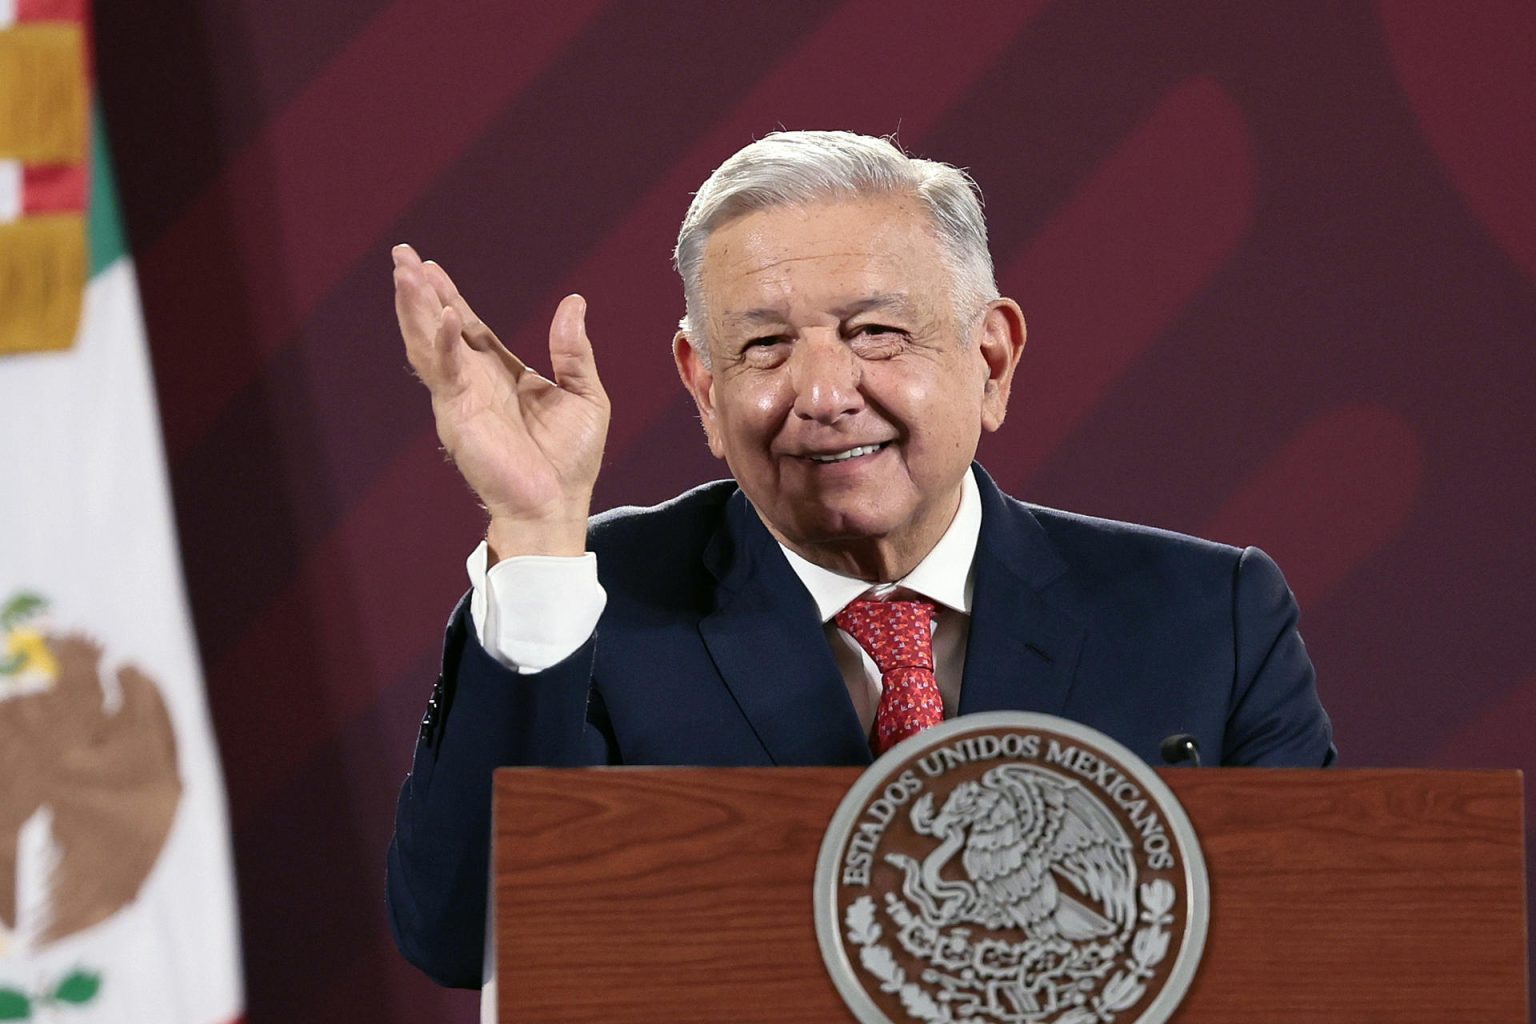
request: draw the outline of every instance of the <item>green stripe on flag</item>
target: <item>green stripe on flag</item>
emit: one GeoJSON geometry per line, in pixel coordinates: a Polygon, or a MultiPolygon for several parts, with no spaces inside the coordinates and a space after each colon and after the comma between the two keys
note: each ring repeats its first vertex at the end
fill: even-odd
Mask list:
{"type": "Polygon", "coordinates": [[[116,196],[115,183],[100,105],[95,103],[92,118],[90,173],[90,189],[87,231],[90,257],[89,276],[93,277],[127,253],[127,248],[116,196]]]}

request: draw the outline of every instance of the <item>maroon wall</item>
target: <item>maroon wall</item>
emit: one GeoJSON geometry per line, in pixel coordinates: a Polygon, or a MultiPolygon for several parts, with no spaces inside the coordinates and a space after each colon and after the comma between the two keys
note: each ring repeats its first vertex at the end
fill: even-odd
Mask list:
{"type": "Polygon", "coordinates": [[[437,451],[425,392],[409,378],[392,321],[388,245],[406,239],[442,261],[512,347],[539,361],[547,319],[561,293],[583,290],[615,414],[599,503],[646,502],[717,474],[666,356],[681,300],[667,254],[690,190],[738,145],[780,125],[897,133],[908,149],[968,166],[985,188],[1001,280],[1032,328],[1013,416],[982,456],[1004,487],[1035,501],[1267,547],[1292,579],[1346,764],[1536,767],[1536,525],[1536,413],[1535,6],[1513,0],[1478,5],[1471,20],[1444,4],[1148,4],[636,3],[529,5],[361,0],[155,0],[97,6],[101,86],[153,343],[188,578],[231,795],[253,1020],[471,1020],[473,997],[437,992],[392,952],[382,916],[382,862],[392,808],[480,514],[437,451]]]}

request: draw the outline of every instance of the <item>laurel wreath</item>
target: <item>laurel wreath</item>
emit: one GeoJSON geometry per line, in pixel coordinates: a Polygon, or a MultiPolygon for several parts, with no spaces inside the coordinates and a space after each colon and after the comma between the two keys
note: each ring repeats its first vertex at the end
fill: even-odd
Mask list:
{"type": "Polygon", "coordinates": [[[943,1024],[952,1020],[947,1008],[941,1006],[919,986],[906,980],[906,974],[887,947],[877,944],[883,930],[875,919],[876,908],[872,897],[866,894],[848,906],[845,916],[848,941],[860,949],[859,957],[861,966],[880,981],[881,991],[897,994],[910,1017],[931,1024],[943,1024]]]}
{"type": "Polygon", "coordinates": [[[82,1006],[95,999],[102,985],[102,975],[98,972],[82,968],[76,968],[42,991],[30,992],[0,984],[0,1021],[30,1021],[37,1009],[63,1006],[82,1006]]]}
{"type": "MultiPolygon", "coordinates": [[[[1139,885],[1141,927],[1132,938],[1130,956],[1087,1006],[1073,1007],[1051,1024],[1112,1024],[1118,1014],[1136,1004],[1145,994],[1147,981],[1153,976],[1154,968],[1166,958],[1171,938],[1168,928],[1174,921],[1170,912],[1177,894],[1171,882],[1160,879],[1139,885]]],[[[848,906],[844,917],[848,943],[859,948],[860,967],[878,980],[882,991],[898,995],[910,1018],[932,1024],[946,1024],[952,1020],[948,1008],[936,1002],[924,989],[907,980],[906,973],[888,948],[878,943],[883,931],[876,919],[876,906],[872,897],[864,894],[848,906]]]]}

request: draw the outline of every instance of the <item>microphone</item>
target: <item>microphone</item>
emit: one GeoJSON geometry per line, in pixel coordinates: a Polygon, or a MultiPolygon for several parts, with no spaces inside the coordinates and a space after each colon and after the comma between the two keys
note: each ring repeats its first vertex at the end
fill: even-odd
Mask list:
{"type": "Polygon", "coordinates": [[[1160,744],[1160,753],[1165,763],[1171,766],[1177,766],[1190,761],[1192,766],[1198,768],[1201,764],[1198,742],[1192,734],[1180,733],[1166,737],[1160,744]]]}

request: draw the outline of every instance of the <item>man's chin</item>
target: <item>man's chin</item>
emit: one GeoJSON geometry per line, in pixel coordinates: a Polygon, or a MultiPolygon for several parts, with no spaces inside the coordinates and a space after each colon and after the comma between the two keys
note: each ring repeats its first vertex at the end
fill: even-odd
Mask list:
{"type": "Polygon", "coordinates": [[[774,535],[783,543],[799,552],[816,551],[831,555],[840,553],[859,555],[897,540],[910,519],[898,516],[828,510],[824,515],[789,518],[782,526],[764,517],[764,521],[774,535]]]}
{"type": "Polygon", "coordinates": [[[822,492],[798,502],[786,501],[783,491],[773,496],[780,500],[772,504],[753,502],[765,524],[778,541],[816,564],[837,571],[866,578],[877,572],[882,578],[897,578],[913,568],[941,537],[953,514],[952,506],[943,517],[924,514],[925,505],[910,494],[888,486],[872,496],[869,490],[844,494],[822,492]]]}

